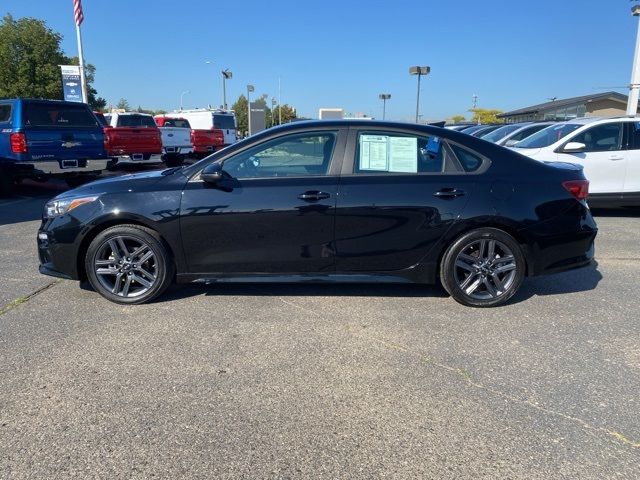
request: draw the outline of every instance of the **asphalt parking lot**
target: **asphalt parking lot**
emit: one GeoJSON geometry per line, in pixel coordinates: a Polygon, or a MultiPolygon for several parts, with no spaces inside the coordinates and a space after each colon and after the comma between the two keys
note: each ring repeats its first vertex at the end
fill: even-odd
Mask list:
{"type": "Polygon", "coordinates": [[[70,281],[61,281],[38,275],[35,236],[42,205],[62,187],[54,184],[20,186],[16,197],[0,200],[0,478],[636,478],[640,476],[640,261],[640,211],[598,211],[597,266],[526,281],[518,295],[505,307],[481,310],[461,307],[436,287],[396,285],[258,285],[178,286],[154,304],[132,307],[117,306],[70,281]]]}

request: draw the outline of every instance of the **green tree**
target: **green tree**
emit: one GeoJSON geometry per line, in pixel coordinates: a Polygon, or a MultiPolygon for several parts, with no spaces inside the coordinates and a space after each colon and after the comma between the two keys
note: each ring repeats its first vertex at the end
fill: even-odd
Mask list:
{"type": "Polygon", "coordinates": [[[235,114],[237,127],[237,131],[243,136],[248,130],[247,114],[248,104],[247,99],[244,95],[240,95],[231,108],[235,114]]]}
{"type": "Polygon", "coordinates": [[[287,104],[275,107],[273,113],[274,120],[277,125],[281,118],[281,124],[292,122],[290,121],[297,119],[296,109],[287,104]],[[279,113],[281,109],[281,114],[279,113]]]}
{"type": "MultiPolygon", "coordinates": [[[[60,47],[62,36],[46,26],[44,21],[33,18],[22,18],[15,21],[11,15],[5,15],[0,22],[0,97],[26,97],[56,99],[62,99],[62,85],[59,65],[67,64],[78,65],[78,57],[66,57],[60,47]]],[[[87,85],[88,100],[91,107],[98,110],[105,109],[106,101],[97,95],[97,91],[92,87],[95,77],[95,66],[87,64],[85,70],[87,85]]]]}
{"type": "Polygon", "coordinates": [[[489,123],[503,123],[503,121],[496,116],[502,113],[502,110],[490,109],[475,108],[468,110],[473,113],[472,121],[477,122],[482,124],[489,123]]]}
{"type": "Polygon", "coordinates": [[[130,106],[127,100],[123,98],[120,98],[120,99],[116,105],[115,108],[120,109],[122,109],[126,111],[130,111],[130,106]]]}
{"type": "Polygon", "coordinates": [[[465,116],[457,114],[458,115],[454,115],[451,117],[452,123],[458,123],[466,120],[465,116]]]}
{"type": "Polygon", "coordinates": [[[65,64],[67,60],[60,47],[61,35],[46,26],[45,22],[32,18],[22,18],[15,21],[11,15],[6,14],[0,22],[0,97],[27,97],[57,99],[61,98],[62,94],[61,76],[59,65],[65,64]]]}

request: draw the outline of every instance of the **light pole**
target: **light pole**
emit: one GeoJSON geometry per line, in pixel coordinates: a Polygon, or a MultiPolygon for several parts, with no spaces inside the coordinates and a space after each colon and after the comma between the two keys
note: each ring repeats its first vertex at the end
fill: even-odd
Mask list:
{"type": "Polygon", "coordinates": [[[410,75],[417,75],[417,92],[416,109],[415,122],[418,123],[419,117],[419,110],[420,88],[420,81],[422,75],[426,75],[430,73],[430,66],[411,66],[409,70],[410,75]]]}
{"type": "Polygon", "coordinates": [[[228,69],[226,69],[221,71],[222,81],[223,103],[223,109],[227,111],[226,92],[226,80],[232,78],[232,72],[228,69]]]}
{"type": "Polygon", "coordinates": [[[247,92],[248,112],[248,127],[247,125],[248,131],[248,136],[251,136],[251,106],[250,93],[254,91],[254,86],[249,84],[248,86],[247,84],[247,92]]]}
{"type": "Polygon", "coordinates": [[[392,95],[388,94],[379,94],[379,99],[383,101],[383,120],[385,120],[386,114],[386,100],[390,99],[392,95]]]}
{"type": "Polygon", "coordinates": [[[275,126],[276,124],[275,108],[277,104],[277,100],[276,99],[272,97],[271,103],[272,105],[272,110],[271,114],[272,120],[272,126],[275,126]]]}
{"type": "MultiPolygon", "coordinates": [[[[633,63],[629,94],[627,108],[627,115],[631,115],[635,116],[637,113],[639,96],[640,94],[640,24],[639,22],[637,33],[635,51],[633,63]]],[[[632,15],[640,18],[640,5],[636,5],[631,8],[632,15]]]]}
{"type": "Polygon", "coordinates": [[[180,111],[184,110],[183,109],[183,96],[190,93],[190,90],[185,90],[187,91],[183,91],[180,96],[180,111]]]}

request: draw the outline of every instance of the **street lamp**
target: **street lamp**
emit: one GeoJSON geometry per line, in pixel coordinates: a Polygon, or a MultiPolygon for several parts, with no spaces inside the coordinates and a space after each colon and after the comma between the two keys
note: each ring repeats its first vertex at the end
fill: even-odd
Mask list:
{"type": "Polygon", "coordinates": [[[253,90],[255,90],[253,85],[248,84],[246,88],[247,88],[247,92],[248,112],[248,135],[251,136],[251,106],[250,93],[255,91],[253,90]]]}
{"type": "Polygon", "coordinates": [[[379,94],[379,99],[383,101],[383,120],[385,120],[386,112],[386,100],[390,99],[391,97],[391,95],[390,94],[386,94],[382,93],[384,94],[379,94]]]}
{"type": "MultiPolygon", "coordinates": [[[[640,97],[640,24],[639,22],[637,33],[635,51],[633,63],[629,94],[627,108],[627,115],[635,116],[637,114],[639,95],[640,97]]],[[[632,15],[640,18],[640,5],[636,5],[631,8],[632,15]]]]}
{"type": "Polygon", "coordinates": [[[190,93],[190,90],[185,90],[187,91],[183,91],[180,96],[180,111],[184,110],[183,109],[183,96],[190,93]]]}
{"type": "Polygon", "coordinates": [[[222,80],[223,100],[223,109],[227,111],[226,92],[226,80],[232,78],[232,73],[230,70],[226,69],[221,71],[222,80]]]}
{"type": "Polygon", "coordinates": [[[417,75],[418,78],[417,83],[417,92],[416,109],[415,122],[418,123],[419,115],[419,110],[420,88],[420,81],[422,75],[426,75],[430,73],[430,66],[411,66],[409,70],[410,75],[417,75]]]}

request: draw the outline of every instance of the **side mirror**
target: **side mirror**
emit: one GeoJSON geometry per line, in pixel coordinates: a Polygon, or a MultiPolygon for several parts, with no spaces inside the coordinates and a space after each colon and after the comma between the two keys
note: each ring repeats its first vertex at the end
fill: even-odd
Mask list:
{"type": "Polygon", "coordinates": [[[511,147],[518,143],[518,140],[512,139],[508,140],[507,140],[504,146],[507,147],[511,147]]]}
{"type": "Polygon", "coordinates": [[[222,163],[215,162],[208,165],[202,170],[200,174],[200,178],[205,182],[209,183],[214,184],[220,181],[223,177],[222,163]]]}
{"type": "Polygon", "coordinates": [[[585,150],[587,146],[583,143],[577,142],[570,142],[566,144],[562,150],[564,152],[581,152],[585,150]]]}

